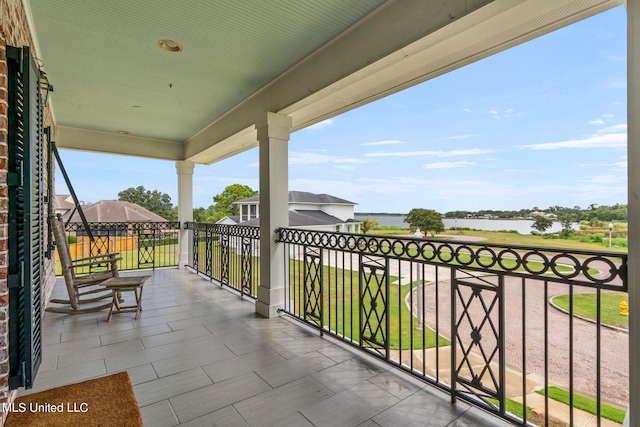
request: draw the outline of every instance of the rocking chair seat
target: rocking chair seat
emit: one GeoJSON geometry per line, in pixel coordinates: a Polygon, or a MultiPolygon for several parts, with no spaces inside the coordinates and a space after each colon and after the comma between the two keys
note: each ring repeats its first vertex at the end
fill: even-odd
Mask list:
{"type": "Polygon", "coordinates": [[[74,314],[99,311],[110,307],[112,303],[95,304],[99,301],[112,298],[111,291],[100,285],[106,280],[118,276],[117,262],[121,259],[118,253],[109,253],[75,259],[72,260],[61,214],[50,216],[50,224],[52,228],[55,240],[69,299],[52,299],[48,302],[55,304],[61,304],[65,306],[48,306],[45,310],[50,312],[74,314]],[[88,295],[92,296],[88,298],[81,298],[88,295]]]}

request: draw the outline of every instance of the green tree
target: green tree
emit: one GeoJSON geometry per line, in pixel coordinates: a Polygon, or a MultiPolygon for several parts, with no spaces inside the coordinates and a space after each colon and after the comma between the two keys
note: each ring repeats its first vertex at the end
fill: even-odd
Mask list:
{"type": "Polygon", "coordinates": [[[131,187],[118,193],[118,200],[137,204],[160,216],[169,221],[173,221],[177,220],[177,216],[174,214],[173,207],[170,196],[168,194],[160,192],[156,190],[146,190],[143,185],[136,187],[131,187]]]}
{"type": "Polygon", "coordinates": [[[437,233],[444,231],[444,226],[441,214],[432,209],[413,208],[408,214],[404,220],[404,222],[408,223],[413,231],[417,228],[421,228],[421,231],[430,233],[432,237],[437,233]]]}
{"type": "Polygon", "coordinates": [[[214,205],[210,205],[208,208],[200,207],[193,209],[193,214],[194,222],[213,222],[214,214],[214,205]]]}
{"type": "Polygon", "coordinates": [[[553,222],[551,219],[541,215],[538,215],[534,217],[534,223],[530,226],[534,229],[541,233],[545,233],[545,231],[549,229],[552,226],[553,222]]]}
{"type": "Polygon", "coordinates": [[[379,224],[379,220],[373,219],[365,219],[361,221],[361,229],[363,234],[365,234],[369,232],[372,228],[379,224]]]}
{"type": "Polygon", "coordinates": [[[257,195],[259,193],[246,185],[238,184],[233,184],[226,187],[223,192],[213,197],[214,204],[213,207],[213,217],[211,222],[215,222],[226,216],[238,215],[237,208],[231,204],[238,200],[257,195]]]}
{"type": "Polygon", "coordinates": [[[562,226],[562,230],[560,233],[561,236],[565,238],[569,237],[570,234],[573,233],[573,224],[576,220],[576,218],[573,214],[565,213],[558,216],[558,220],[562,226]]]}

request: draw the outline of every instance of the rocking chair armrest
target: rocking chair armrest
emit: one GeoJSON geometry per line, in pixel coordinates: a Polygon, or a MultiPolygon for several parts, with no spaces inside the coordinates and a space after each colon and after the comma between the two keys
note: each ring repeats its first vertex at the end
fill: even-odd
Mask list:
{"type": "MultiPolygon", "coordinates": [[[[110,253],[109,253],[94,255],[86,257],[79,258],[75,258],[71,261],[74,262],[78,262],[82,261],[93,260],[98,258],[113,257],[119,256],[121,254],[118,252],[112,252],[110,253]]],[[[104,261],[109,261],[108,259],[104,261]]]]}
{"type": "Polygon", "coordinates": [[[103,265],[107,263],[111,263],[114,264],[118,261],[122,260],[121,256],[116,258],[112,257],[108,257],[110,258],[103,259],[86,262],[77,263],[73,262],[72,264],[73,268],[84,267],[86,267],[98,265],[103,265]]]}

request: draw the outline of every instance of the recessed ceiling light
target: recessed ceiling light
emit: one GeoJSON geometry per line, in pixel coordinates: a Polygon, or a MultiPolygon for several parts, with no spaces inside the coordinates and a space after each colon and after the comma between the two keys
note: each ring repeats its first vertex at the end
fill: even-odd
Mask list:
{"type": "Polygon", "coordinates": [[[142,109],[143,107],[139,105],[133,105],[132,108],[135,109],[142,109]]]}
{"type": "Polygon", "coordinates": [[[123,130],[118,130],[117,133],[123,135],[130,135],[130,132],[123,130]]]}
{"type": "Polygon", "coordinates": [[[179,43],[175,41],[167,39],[163,39],[158,42],[159,47],[164,50],[168,52],[175,53],[179,53],[183,51],[183,46],[179,43]]]}

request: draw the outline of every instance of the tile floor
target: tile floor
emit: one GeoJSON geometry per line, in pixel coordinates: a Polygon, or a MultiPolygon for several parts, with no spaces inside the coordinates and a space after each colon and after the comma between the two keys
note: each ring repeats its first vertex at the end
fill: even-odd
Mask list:
{"type": "MultiPolygon", "coordinates": [[[[46,313],[43,328],[44,356],[34,387],[25,394],[125,370],[129,373],[145,426],[350,426],[499,426],[508,424],[462,402],[452,407],[448,395],[352,349],[286,318],[268,320],[255,316],[253,303],[187,270],[169,269],[134,273],[153,275],[145,284],[141,317],[135,321],[132,313],[119,314],[106,323],[107,311],[75,316],[46,313]]],[[[64,284],[59,280],[53,295],[64,296],[64,284]]]]}

